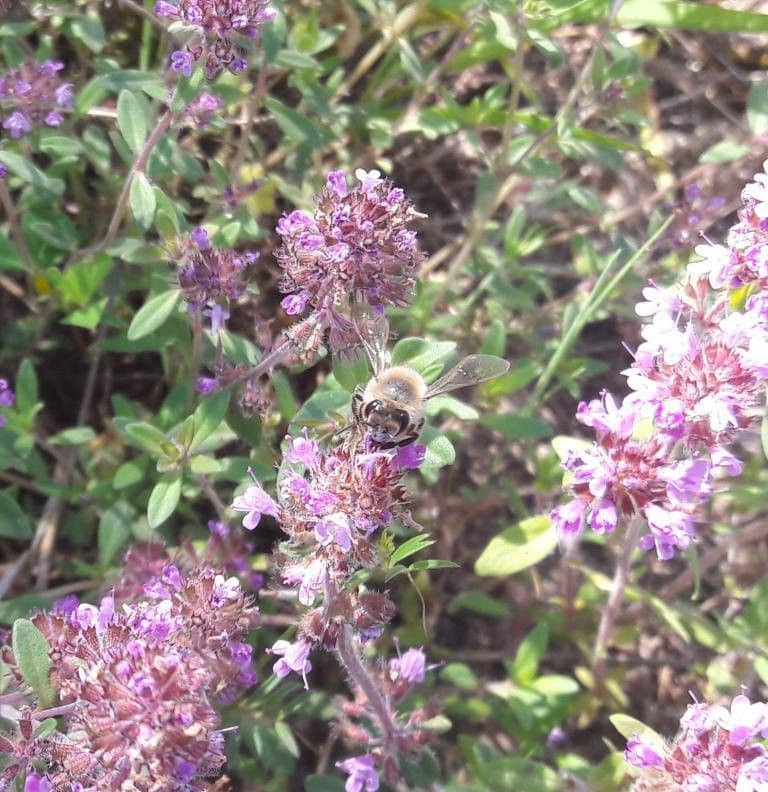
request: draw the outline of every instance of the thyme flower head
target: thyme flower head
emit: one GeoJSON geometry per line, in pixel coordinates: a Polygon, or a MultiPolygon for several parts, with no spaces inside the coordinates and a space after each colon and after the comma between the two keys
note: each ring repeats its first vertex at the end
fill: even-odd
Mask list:
{"type": "Polygon", "coordinates": [[[728,707],[698,703],[690,705],[680,721],[680,732],[672,742],[663,746],[651,745],[637,734],[629,740],[625,752],[625,760],[642,771],[632,788],[634,792],[640,792],[681,790],[685,792],[718,792],[722,790],[735,790],[739,792],[759,792],[768,786],[768,752],[760,739],[768,736],[768,705],[762,702],[752,702],[744,695],[737,695],[728,707]]]}
{"type": "Polygon", "coordinates": [[[173,52],[171,58],[172,69],[189,77],[195,62],[204,62],[207,78],[212,79],[225,69],[235,73],[242,72],[247,66],[245,40],[258,40],[262,25],[276,17],[276,11],[264,0],[176,0],[172,2],[157,0],[154,13],[193,29],[193,34],[186,47],[173,52]]]}
{"type": "Polygon", "coordinates": [[[404,192],[376,170],[366,171],[358,169],[355,173],[357,184],[350,188],[345,174],[340,171],[329,172],[326,187],[315,197],[315,209],[312,215],[300,210],[284,215],[277,224],[276,232],[282,237],[282,245],[275,254],[283,272],[281,287],[286,296],[281,304],[289,314],[302,314],[308,307],[324,315],[335,307],[357,301],[382,311],[385,306],[408,305],[414,284],[414,275],[424,256],[418,249],[416,233],[409,226],[419,215],[404,192]]]}
{"type": "Polygon", "coordinates": [[[41,65],[29,60],[17,67],[10,69],[0,76],[0,116],[2,120],[2,126],[12,138],[17,139],[31,132],[34,127],[46,125],[52,127],[58,127],[64,120],[63,111],[72,107],[72,84],[63,82],[57,74],[65,67],[62,62],[46,60],[41,65]]]}

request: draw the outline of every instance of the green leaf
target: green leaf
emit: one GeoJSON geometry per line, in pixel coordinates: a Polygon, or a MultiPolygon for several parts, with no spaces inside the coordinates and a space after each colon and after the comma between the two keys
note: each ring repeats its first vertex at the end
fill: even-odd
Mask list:
{"type": "Polygon", "coordinates": [[[61,445],[81,445],[88,442],[97,435],[91,427],[83,426],[78,427],[73,427],[61,431],[49,438],[49,443],[61,445]]]}
{"type": "Polygon", "coordinates": [[[105,32],[100,17],[95,13],[90,13],[86,15],[79,15],[70,19],[68,27],[72,36],[77,39],[83,42],[92,52],[97,53],[103,49],[105,42],[105,32]]]}
{"type": "Polygon", "coordinates": [[[42,632],[28,619],[19,619],[14,622],[12,629],[12,646],[16,663],[24,679],[35,692],[39,699],[38,706],[41,710],[51,705],[54,701],[55,693],[49,678],[49,671],[52,665],[49,655],[49,646],[42,632]]]}
{"type": "Polygon", "coordinates": [[[147,518],[150,528],[154,529],[158,527],[170,517],[179,502],[181,491],[181,472],[164,475],[153,489],[150,495],[147,511],[147,518]]]}
{"type": "Polygon", "coordinates": [[[436,541],[425,534],[419,534],[407,540],[396,549],[391,555],[388,562],[390,566],[394,566],[399,562],[409,557],[434,544],[436,541]]]}
{"type": "Polygon", "coordinates": [[[60,179],[50,178],[27,159],[16,153],[3,149],[0,152],[0,163],[4,164],[10,172],[40,191],[54,197],[61,195],[64,190],[64,182],[60,179]]]}
{"type": "Polygon", "coordinates": [[[58,270],[49,270],[50,276],[60,294],[67,304],[72,305],[84,306],[94,297],[114,267],[114,260],[106,254],[98,254],[86,259],[77,261],[63,273],[59,276],[58,270]]]}
{"type": "Polygon", "coordinates": [[[324,142],[325,135],[320,134],[319,121],[311,119],[301,113],[294,110],[273,97],[268,97],[265,101],[265,105],[286,137],[292,142],[298,144],[306,144],[315,149],[324,142]]]}
{"type": "Polygon", "coordinates": [[[494,577],[511,575],[535,565],[550,554],[558,544],[556,530],[547,516],[537,516],[526,519],[515,525],[509,526],[492,539],[475,563],[475,573],[481,576],[489,576],[494,577]]]}
{"type": "Polygon", "coordinates": [[[33,364],[29,358],[24,358],[21,362],[17,372],[15,385],[16,401],[16,407],[20,412],[25,414],[30,412],[36,408],[39,402],[37,377],[33,364]]]}
{"type": "Polygon", "coordinates": [[[427,406],[427,415],[431,417],[443,411],[447,412],[462,420],[478,420],[479,414],[474,407],[448,394],[441,394],[429,399],[427,406]]]}
{"type": "Polygon", "coordinates": [[[457,568],[461,566],[453,561],[437,559],[425,559],[427,560],[416,561],[408,566],[408,571],[414,572],[432,569],[457,568]]]}
{"type": "Polygon", "coordinates": [[[0,491],[0,536],[6,537],[19,540],[27,540],[31,538],[33,533],[31,524],[28,517],[12,497],[5,491],[0,491]]]}
{"type": "Polygon", "coordinates": [[[129,202],[132,213],[137,224],[142,230],[147,230],[150,226],[154,217],[157,205],[155,193],[146,175],[142,172],[137,172],[134,176],[131,185],[129,195],[129,202]]]}
{"type": "Polygon", "coordinates": [[[536,677],[540,660],[545,654],[549,638],[549,629],[547,624],[542,622],[527,634],[519,646],[514,659],[508,666],[508,672],[513,681],[521,685],[530,685],[536,677]]]}
{"type": "Polygon", "coordinates": [[[518,413],[503,413],[481,416],[480,423],[486,427],[500,431],[510,439],[514,440],[529,439],[538,439],[551,436],[553,428],[547,423],[538,419],[518,413]]]}
{"type": "Polygon", "coordinates": [[[609,717],[610,722],[627,741],[636,735],[660,753],[664,751],[664,740],[655,730],[633,717],[622,713],[618,713],[609,717]]]}
{"type": "Polygon", "coordinates": [[[121,90],[118,96],[117,107],[117,117],[118,127],[126,143],[134,154],[138,153],[146,141],[151,121],[151,109],[147,100],[140,94],[125,90],[121,90]]]}
{"type": "Polygon", "coordinates": [[[453,662],[443,667],[439,673],[441,678],[449,682],[450,684],[463,690],[472,690],[477,688],[480,684],[478,679],[470,666],[464,663],[453,662]]]}
{"type": "Polygon", "coordinates": [[[62,324],[80,327],[90,330],[95,329],[100,322],[110,298],[106,297],[82,308],[77,308],[59,321],[62,324]]]}
{"type": "Polygon", "coordinates": [[[218,391],[208,396],[204,397],[194,412],[192,424],[194,431],[189,448],[192,452],[203,443],[217,428],[224,419],[228,410],[230,399],[230,391],[227,389],[218,391]]]}
{"type": "Polygon", "coordinates": [[[732,140],[725,139],[714,144],[704,151],[699,158],[699,162],[721,164],[732,162],[748,154],[750,150],[748,146],[732,140]]]}
{"type": "Polygon", "coordinates": [[[475,590],[469,590],[459,593],[450,603],[448,609],[449,614],[461,610],[468,610],[479,614],[496,618],[509,615],[510,610],[507,604],[482,592],[475,590]]]}
{"type": "Polygon", "coordinates": [[[158,455],[162,452],[163,446],[167,441],[166,435],[160,430],[152,425],[145,422],[130,422],[125,424],[122,430],[126,437],[141,448],[148,451],[153,454],[158,455]]]}
{"type": "Polygon", "coordinates": [[[120,500],[115,503],[101,515],[98,531],[98,540],[99,562],[103,567],[109,566],[132,536],[131,526],[136,514],[134,507],[126,501],[120,500]]]}
{"type": "Polygon", "coordinates": [[[420,338],[408,337],[400,340],[396,343],[392,351],[392,365],[407,364],[422,374],[431,371],[434,378],[442,368],[437,364],[443,364],[456,350],[456,342],[430,342],[420,338]]]}
{"type": "Polygon", "coordinates": [[[446,436],[439,433],[432,427],[427,427],[423,433],[420,441],[426,446],[425,459],[424,457],[423,467],[439,468],[452,464],[455,460],[455,450],[451,442],[446,436]]]}
{"type": "Polygon", "coordinates": [[[134,341],[148,335],[162,326],[171,315],[181,299],[181,292],[177,289],[173,289],[154,296],[148,300],[137,312],[133,318],[127,332],[128,339],[134,341]]]}
{"type": "Polygon", "coordinates": [[[754,135],[759,135],[768,130],[768,86],[758,82],[753,82],[750,86],[747,98],[747,117],[750,129],[754,135]]]}
{"type": "Polygon", "coordinates": [[[617,20],[620,25],[627,27],[650,27],[729,32],[768,32],[768,15],[759,13],[723,8],[713,4],[682,2],[678,0],[626,0],[618,11],[617,20]]]}

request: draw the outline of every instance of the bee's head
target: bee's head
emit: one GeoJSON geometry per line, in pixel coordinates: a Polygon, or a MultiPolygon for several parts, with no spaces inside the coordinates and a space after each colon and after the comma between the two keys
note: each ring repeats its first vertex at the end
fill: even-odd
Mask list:
{"type": "Polygon", "coordinates": [[[375,399],[366,404],[363,415],[371,437],[375,442],[380,444],[393,442],[404,432],[411,421],[407,411],[387,405],[383,400],[375,399]]]}

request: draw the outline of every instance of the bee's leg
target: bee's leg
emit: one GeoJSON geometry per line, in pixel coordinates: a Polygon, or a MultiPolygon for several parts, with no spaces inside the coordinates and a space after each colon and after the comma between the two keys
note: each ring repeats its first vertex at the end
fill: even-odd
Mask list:
{"type": "Polygon", "coordinates": [[[418,439],[420,435],[420,431],[412,431],[399,440],[395,443],[390,444],[390,447],[403,447],[409,445],[413,443],[418,439]]]}

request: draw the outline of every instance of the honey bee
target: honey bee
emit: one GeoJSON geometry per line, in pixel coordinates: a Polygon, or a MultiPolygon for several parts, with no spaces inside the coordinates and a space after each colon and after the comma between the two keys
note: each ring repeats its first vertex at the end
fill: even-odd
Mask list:
{"type": "Polygon", "coordinates": [[[382,316],[356,322],[359,335],[373,371],[373,376],[366,386],[358,386],[352,397],[351,405],[353,425],[367,430],[370,437],[380,448],[387,449],[410,444],[417,440],[425,424],[426,405],[429,399],[437,395],[493,379],[507,372],[510,365],[506,360],[492,355],[477,354],[467,356],[437,380],[429,385],[417,371],[406,365],[391,365],[386,346],[389,334],[389,325],[382,316]]]}

